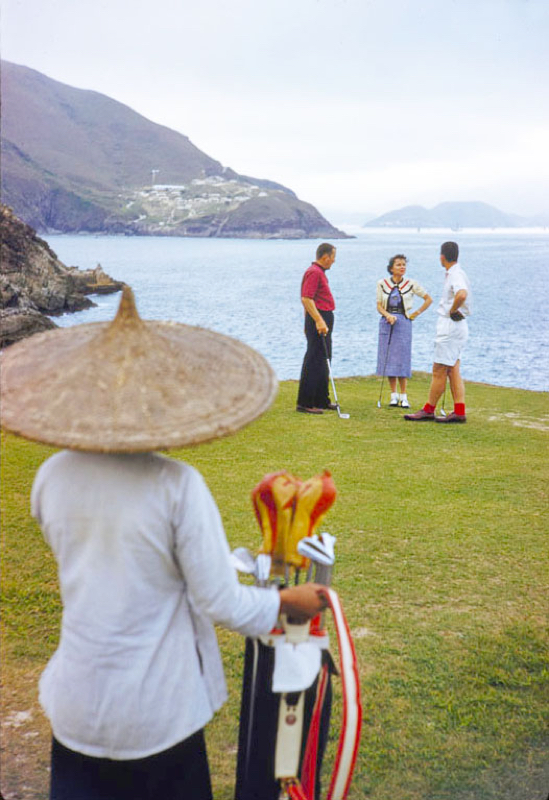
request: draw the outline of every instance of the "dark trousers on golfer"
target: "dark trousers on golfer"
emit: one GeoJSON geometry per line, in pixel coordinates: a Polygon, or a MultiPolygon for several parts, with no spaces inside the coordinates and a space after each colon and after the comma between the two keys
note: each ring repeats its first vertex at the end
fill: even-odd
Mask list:
{"type": "Polygon", "coordinates": [[[328,334],[324,337],[318,334],[315,322],[309,314],[305,314],[305,332],[307,340],[307,350],[303,362],[297,401],[297,405],[309,408],[327,408],[330,402],[328,387],[329,377],[323,338],[325,339],[328,356],[331,360],[332,348],[332,333],[334,322],[334,311],[319,311],[328,326],[328,334]]]}
{"type": "Polygon", "coordinates": [[[203,731],[201,730],[173,747],[155,755],[140,759],[120,761],[86,756],[66,748],[54,738],[52,747],[50,800],[192,800],[212,800],[210,776],[203,731]]]}

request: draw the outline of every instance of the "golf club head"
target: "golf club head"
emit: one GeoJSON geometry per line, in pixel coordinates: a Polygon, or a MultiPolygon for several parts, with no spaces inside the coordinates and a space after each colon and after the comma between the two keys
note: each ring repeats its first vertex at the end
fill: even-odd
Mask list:
{"type": "Polygon", "coordinates": [[[271,566],[271,555],[264,553],[259,553],[255,562],[255,572],[258,584],[261,585],[266,585],[269,578],[271,566]]]}
{"type": "Polygon", "coordinates": [[[350,414],[348,413],[343,413],[339,410],[339,406],[338,408],[338,414],[340,419],[348,419],[350,418],[350,414]]]}
{"type": "Polygon", "coordinates": [[[256,570],[256,562],[250,551],[244,547],[239,547],[231,552],[230,557],[232,566],[239,572],[245,574],[255,574],[256,570]]]}
{"type": "Polygon", "coordinates": [[[447,415],[445,410],[443,409],[445,408],[441,408],[440,413],[442,417],[446,417],[447,415]]]}
{"type": "Polygon", "coordinates": [[[297,548],[298,552],[303,556],[318,564],[326,566],[332,566],[335,559],[333,551],[333,546],[327,545],[316,535],[312,536],[306,537],[299,541],[297,548]]]}
{"type": "Polygon", "coordinates": [[[319,537],[323,544],[327,553],[331,555],[335,561],[335,555],[334,551],[337,538],[329,533],[327,532],[322,532],[319,537]]]}
{"type": "Polygon", "coordinates": [[[378,400],[377,405],[378,408],[381,408],[381,402],[382,401],[378,400]]]}

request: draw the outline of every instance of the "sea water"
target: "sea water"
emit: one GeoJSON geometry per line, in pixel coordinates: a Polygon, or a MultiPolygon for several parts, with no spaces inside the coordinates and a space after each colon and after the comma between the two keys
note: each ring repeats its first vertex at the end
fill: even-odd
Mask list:
{"type": "MultiPolygon", "coordinates": [[[[413,323],[412,370],[431,372],[437,306],[443,287],[444,271],[439,262],[440,243],[449,239],[459,242],[461,263],[472,283],[472,315],[469,319],[470,339],[461,361],[464,379],[541,391],[549,391],[549,308],[546,273],[549,265],[549,230],[499,230],[429,231],[364,229],[353,239],[335,241],[338,256],[328,276],[336,302],[332,365],[335,377],[366,375],[375,373],[379,316],[376,309],[376,281],[387,275],[386,267],[389,257],[401,252],[408,257],[407,276],[417,279],[433,298],[433,305],[413,323]]],[[[302,273],[314,258],[317,240],[262,240],[74,235],[49,235],[44,237],[63,263],[86,269],[100,265],[112,278],[126,282],[134,289],[139,313],[145,319],[172,320],[209,328],[236,337],[257,349],[270,361],[279,379],[298,379],[305,347],[300,289],[302,273]]],[[[92,296],[97,307],[54,319],[61,326],[113,319],[120,295],[92,296]]],[[[415,309],[423,302],[417,297],[415,309]]]]}

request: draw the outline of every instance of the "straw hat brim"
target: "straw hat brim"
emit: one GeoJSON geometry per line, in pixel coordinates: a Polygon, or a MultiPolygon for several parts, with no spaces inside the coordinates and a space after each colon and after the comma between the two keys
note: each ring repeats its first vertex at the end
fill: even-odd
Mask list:
{"type": "Polygon", "coordinates": [[[32,440],[70,449],[97,452],[142,452],[195,445],[234,433],[263,413],[273,402],[277,387],[276,377],[268,362],[252,348],[230,337],[202,328],[168,322],[144,321],[137,314],[131,290],[126,286],[117,316],[111,323],[92,323],[38,334],[8,348],[2,355],[2,428],[32,440]]]}

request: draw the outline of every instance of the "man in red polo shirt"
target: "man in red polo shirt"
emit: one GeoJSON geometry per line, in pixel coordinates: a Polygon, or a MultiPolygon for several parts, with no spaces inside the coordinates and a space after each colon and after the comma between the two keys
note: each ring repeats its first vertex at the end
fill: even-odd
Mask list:
{"type": "Polygon", "coordinates": [[[301,288],[301,300],[305,310],[305,333],[307,340],[307,348],[302,367],[296,410],[303,413],[322,414],[324,409],[336,409],[335,405],[330,402],[328,391],[329,378],[323,341],[324,336],[328,354],[331,359],[331,333],[333,328],[335,303],[329,285],[326,273],[330,269],[336,258],[336,248],[328,243],[323,243],[317,248],[316,259],[304,273],[301,288]]]}

